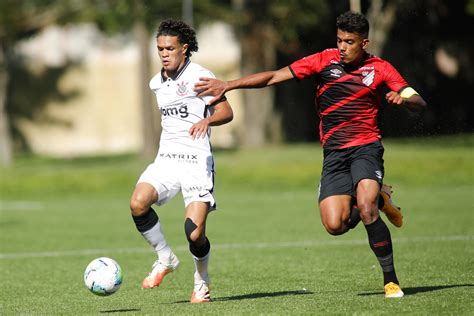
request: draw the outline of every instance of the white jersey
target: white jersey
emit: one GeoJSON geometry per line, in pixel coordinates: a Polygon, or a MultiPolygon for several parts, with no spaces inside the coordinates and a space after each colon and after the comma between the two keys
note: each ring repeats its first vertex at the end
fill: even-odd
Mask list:
{"type": "Polygon", "coordinates": [[[193,91],[194,84],[199,81],[199,77],[208,77],[215,78],[212,72],[199,65],[194,63],[187,59],[181,70],[172,78],[166,78],[160,73],[156,74],[151,80],[149,86],[156,96],[157,101],[161,114],[161,121],[162,131],[160,141],[160,152],[172,150],[179,150],[179,152],[193,152],[200,151],[211,152],[210,139],[210,128],[204,138],[199,137],[193,140],[189,133],[191,126],[206,117],[210,115],[210,110],[207,104],[212,100],[212,96],[198,97],[196,92],[193,91]]]}
{"type": "Polygon", "coordinates": [[[186,207],[192,202],[198,201],[209,202],[210,210],[215,209],[216,205],[213,194],[214,190],[214,163],[209,139],[210,133],[210,128],[204,138],[199,137],[193,140],[189,133],[191,126],[211,114],[208,104],[213,97],[198,97],[197,93],[193,91],[194,84],[199,81],[200,77],[215,77],[210,71],[192,62],[188,59],[183,66],[173,78],[164,78],[160,72],[151,79],[149,86],[156,96],[161,115],[162,131],[160,141],[160,147],[154,163],[150,164],[140,177],[138,183],[144,182],[152,185],[157,191],[159,198],[156,204],[161,205],[172,199],[181,190],[186,207]]]}

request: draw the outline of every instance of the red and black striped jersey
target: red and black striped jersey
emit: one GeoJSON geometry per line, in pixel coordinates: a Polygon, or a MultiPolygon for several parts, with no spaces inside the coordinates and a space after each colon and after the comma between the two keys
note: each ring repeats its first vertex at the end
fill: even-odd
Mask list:
{"type": "Polygon", "coordinates": [[[381,138],[380,131],[377,125],[377,115],[381,102],[383,85],[390,89],[399,92],[408,86],[407,82],[390,63],[380,58],[368,54],[362,64],[357,67],[341,64],[338,49],[334,48],[325,50],[303,58],[288,66],[296,79],[303,79],[312,75],[316,76],[316,103],[320,120],[320,137],[323,147],[329,149],[339,149],[371,143],[381,138]]]}

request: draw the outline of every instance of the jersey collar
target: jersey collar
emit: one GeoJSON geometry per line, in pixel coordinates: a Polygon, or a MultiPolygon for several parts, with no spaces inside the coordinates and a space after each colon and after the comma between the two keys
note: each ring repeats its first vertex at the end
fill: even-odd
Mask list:
{"type": "MultiPolygon", "coordinates": [[[[170,79],[174,80],[174,81],[178,79],[190,63],[191,62],[189,58],[186,58],[185,62],[183,65],[173,76],[169,77],[170,79]]],[[[164,75],[165,72],[163,67],[161,70],[161,81],[163,82],[167,80],[169,78],[165,77],[165,73],[164,75]]]]}

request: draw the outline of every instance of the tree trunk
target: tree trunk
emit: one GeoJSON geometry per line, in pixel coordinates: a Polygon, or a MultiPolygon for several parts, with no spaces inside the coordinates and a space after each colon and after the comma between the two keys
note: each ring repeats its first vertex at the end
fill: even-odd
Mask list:
{"type": "MultiPolygon", "coordinates": [[[[244,112],[244,127],[240,134],[240,140],[242,145],[247,146],[258,146],[264,144],[268,139],[271,132],[270,128],[273,114],[274,94],[274,89],[271,87],[262,89],[248,90],[243,90],[244,112]]],[[[267,70],[272,70],[276,67],[275,48],[268,36],[269,27],[265,25],[257,24],[250,26],[248,32],[243,35],[241,39],[242,54],[241,69],[243,76],[267,70]]]]}
{"type": "Polygon", "coordinates": [[[368,10],[367,17],[370,25],[369,40],[370,45],[368,51],[372,54],[377,56],[381,56],[384,47],[387,40],[387,36],[394,25],[396,13],[397,8],[396,1],[388,1],[383,9],[383,0],[373,0],[368,10]]]}
{"type": "Polygon", "coordinates": [[[6,100],[7,92],[8,74],[6,65],[7,63],[5,53],[3,48],[0,48],[0,162],[2,166],[7,166],[11,165],[13,161],[13,157],[11,135],[9,128],[8,116],[6,110],[6,100]]]}
{"type": "Polygon", "coordinates": [[[142,137],[143,145],[141,155],[147,159],[153,159],[157,153],[158,141],[157,131],[155,129],[155,117],[152,104],[151,92],[149,88],[150,72],[150,63],[151,65],[149,50],[149,44],[150,34],[143,22],[139,21],[135,24],[134,30],[138,42],[140,51],[139,72],[140,80],[139,78],[140,103],[142,122],[142,137]]]}
{"type": "MultiPolygon", "coordinates": [[[[234,9],[241,14],[241,18],[244,22],[239,28],[241,49],[241,71],[243,76],[263,71],[272,70],[276,69],[276,49],[275,38],[276,36],[274,28],[269,22],[261,18],[267,14],[269,2],[265,1],[256,1],[234,0],[232,2],[234,9]]],[[[244,117],[243,126],[239,133],[239,143],[244,146],[259,146],[270,140],[274,141],[281,140],[281,119],[274,111],[274,87],[252,90],[242,90],[243,96],[244,117]]]]}

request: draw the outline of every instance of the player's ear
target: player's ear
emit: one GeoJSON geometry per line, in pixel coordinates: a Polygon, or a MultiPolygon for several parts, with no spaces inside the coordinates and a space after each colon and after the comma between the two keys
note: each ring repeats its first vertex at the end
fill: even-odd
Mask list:
{"type": "Polygon", "coordinates": [[[183,47],[183,54],[185,55],[186,54],[189,47],[189,45],[187,44],[185,44],[181,47],[183,47]]]}
{"type": "Polygon", "coordinates": [[[362,47],[364,50],[368,48],[369,44],[369,39],[363,39],[362,43],[362,47]]]}

